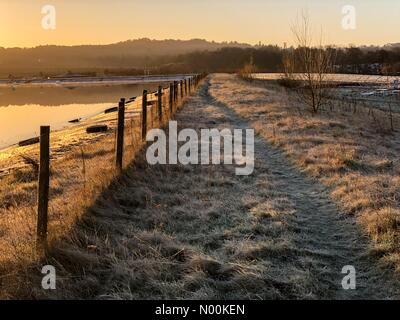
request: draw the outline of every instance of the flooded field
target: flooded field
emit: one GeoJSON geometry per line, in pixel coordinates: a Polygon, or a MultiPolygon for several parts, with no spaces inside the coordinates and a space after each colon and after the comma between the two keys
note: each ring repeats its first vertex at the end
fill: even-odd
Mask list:
{"type": "Polygon", "coordinates": [[[160,83],[152,82],[152,83],[112,85],[56,86],[9,86],[0,88],[0,149],[10,146],[17,143],[22,140],[31,138],[37,136],[41,125],[50,125],[53,130],[58,130],[71,125],[68,121],[76,119],[86,119],[102,112],[109,107],[116,106],[121,97],[128,98],[141,95],[144,89],[152,91],[156,90],[160,84],[165,86],[165,83],[160,83]]]}
{"type": "MultiPolygon", "coordinates": [[[[377,108],[383,110],[390,110],[394,112],[400,112],[400,77],[392,76],[366,75],[346,74],[326,74],[324,78],[326,82],[333,85],[326,91],[326,95],[335,100],[354,104],[369,108],[377,108]]],[[[275,81],[284,78],[284,74],[280,73],[256,73],[251,76],[255,79],[270,81],[275,81]]],[[[294,74],[294,79],[301,79],[301,74],[294,74]]]]}
{"type": "MultiPolygon", "coordinates": [[[[367,84],[379,84],[384,85],[386,84],[393,85],[395,82],[400,80],[400,76],[391,76],[371,75],[349,74],[327,74],[325,78],[327,81],[341,83],[367,84]]],[[[252,78],[263,80],[278,80],[285,76],[283,73],[255,73],[252,78]]]]}

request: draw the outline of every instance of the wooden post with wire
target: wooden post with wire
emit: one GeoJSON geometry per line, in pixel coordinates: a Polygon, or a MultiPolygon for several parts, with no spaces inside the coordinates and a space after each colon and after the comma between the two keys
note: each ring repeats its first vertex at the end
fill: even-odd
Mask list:
{"type": "Polygon", "coordinates": [[[169,95],[169,105],[170,117],[171,117],[173,110],[173,103],[174,87],[172,83],[170,84],[169,95]]]}
{"type": "Polygon", "coordinates": [[[176,108],[177,101],[178,97],[178,86],[177,81],[174,81],[174,107],[176,108]]]}
{"type": "Polygon", "coordinates": [[[158,96],[157,94],[158,102],[158,113],[159,121],[161,124],[162,120],[162,101],[163,93],[162,86],[159,86],[158,89],[158,96]]]}
{"type": "Polygon", "coordinates": [[[183,82],[181,79],[180,83],[180,87],[181,99],[183,99],[184,95],[183,86],[183,82]]]}
{"type": "Polygon", "coordinates": [[[142,117],[141,121],[142,125],[142,140],[144,141],[146,140],[147,130],[147,90],[145,90],[143,91],[142,102],[142,117]]]}
{"type": "Polygon", "coordinates": [[[124,138],[125,116],[125,99],[121,98],[118,108],[118,117],[117,132],[117,136],[116,157],[116,167],[119,173],[120,171],[121,173],[123,166],[123,160],[124,138]]]}
{"type": "Polygon", "coordinates": [[[39,171],[38,194],[38,206],[37,229],[37,236],[36,249],[39,254],[46,252],[47,248],[48,220],[48,213],[49,191],[50,169],[50,126],[40,126],[40,164],[39,171]]]}
{"type": "Polygon", "coordinates": [[[185,95],[186,97],[188,93],[187,86],[187,79],[184,80],[185,91],[185,95]]]}

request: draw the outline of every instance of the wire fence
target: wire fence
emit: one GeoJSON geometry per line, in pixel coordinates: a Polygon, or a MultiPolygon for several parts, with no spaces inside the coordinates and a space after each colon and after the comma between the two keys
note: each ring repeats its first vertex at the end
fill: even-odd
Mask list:
{"type": "MultiPolygon", "coordinates": [[[[100,133],[112,130],[114,134],[105,137],[114,137],[111,151],[113,155],[107,158],[108,165],[112,167],[116,175],[120,174],[124,168],[135,156],[135,152],[128,152],[132,150],[139,150],[145,143],[147,132],[154,128],[159,128],[165,125],[182,105],[184,101],[197,87],[199,83],[206,75],[198,74],[172,83],[167,87],[160,86],[156,92],[148,92],[144,90],[142,96],[125,98],[121,98],[117,106],[105,110],[105,114],[116,114],[115,118],[100,121],[86,128],[87,133],[100,133]],[[114,131],[109,127],[110,123],[114,125],[114,131]]],[[[38,181],[36,235],[36,251],[41,254],[46,252],[48,247],[48,233],[49,205],[52,193],[50,180],[52,176],[56,175],[55,168],[51,168],[51,146],[50,139],[51,131],[49,126],[41,126],[40,131],[40,151],[38,167],[38,181]]],[[[82,157],[82,175],[85,186],[87,182],[86,175],[88,169],[87,156],[83,146],[79,146],[82,157]]],[[[105,153],[103,145],[97,154],[105,153]]]]}

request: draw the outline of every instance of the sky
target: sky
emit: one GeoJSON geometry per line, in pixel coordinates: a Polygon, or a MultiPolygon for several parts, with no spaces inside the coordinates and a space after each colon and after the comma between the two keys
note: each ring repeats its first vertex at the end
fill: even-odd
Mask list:
{"type": "Polygon", "coordinates": [[[325,44],[346,45],[379,45],[400,42],[400,0],[238,0],[44,0],[0,0],[0,47],[30,47],[49,44],[66,45],[89,44],[105,44],[137,38],[166,39],[188,39],[197,38],[218,41],[235,41],[253,44],[276,44],[282,46],[285,42],[292,45],[293,39],[290,27],[302,11],[307,11],[314,29],[323,31],[325,44]],[[42,22],[46,15],[41,13],[44,5],[52,5],[55,9],[55,29],[43,29],[42,22]],[[342,21],[346,14],[341,13],[345,5],[352,5],[355,10],[355,28],[343,28],[342,21]]]}

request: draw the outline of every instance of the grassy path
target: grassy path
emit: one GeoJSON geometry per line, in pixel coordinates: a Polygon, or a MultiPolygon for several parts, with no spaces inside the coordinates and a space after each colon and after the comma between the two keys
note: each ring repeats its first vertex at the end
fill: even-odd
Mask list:
{"type": "MultiPolygon", "coordinates": [[[[77,228],[75,242],[55,249],[54,258],[73,262],[69,268],[64,262],[63,278],[56,297],[146,299],[299,299],[395,298],[398,292],[391,284],[389,277],[379,270],[368,256],[368,244],[350,218],[339,212],[322,186],[310,180],[291,165],[280,151],[271,147],[263,138],[257,136],[255,144],[255,170],[252,176],[236,176],[233,165],[194,166],[168,165],[149,166],[143,158],[138,159],[101,197],[81,226],[77,228]],[[357,272],[357,290],[343,290],[341,269],[344,265],[353,265],[357,272]],[[81,269],[85,270],[84,275],[77,276],[81,269]]],[[[209,93],[211,82],[207,81],[176,116],[179,128],[205,128],[232,129],[249,128],[249,124],[234,113],[230,107],[215,100],[209,93]]]]}

